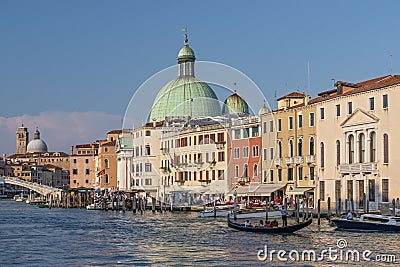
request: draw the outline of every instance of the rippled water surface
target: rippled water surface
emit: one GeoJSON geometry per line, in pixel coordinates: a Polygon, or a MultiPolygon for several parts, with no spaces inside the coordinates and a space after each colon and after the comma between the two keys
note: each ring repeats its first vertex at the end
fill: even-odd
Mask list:
{"type": "Polygon", "coordinates": [[[335,231],[324,220],[320,230],[315,221],[311,227],[301,230],[297,234],[283,235],[271,235],[241,232],[228,228],[224,218],[197,218],[196,213],[154,213],[147,211],[144,215],[118,212],[88,211],[81,209],[44,209],[11,200],[0,200],[0,266],[143,266],[266,266],[287,265],[310,266],[342,265],[377,266],[378,262],[331,260],[327,257],[320,261],[280,261],[274,253],[273,260],[259,261],[256,253],[267,245],[268,250],[283,250],[288,251],[284,258],[288,259],[288,253],[292,251],[314,250],[318,253],[327,248],[338,249],[337,240],[344,239],[348,245],[341,250],[371,251],[371,259],[380,254],[388,254],[398,256],[397,263],[387,263],[383,266],[400,266],[400,234],[368,233],[352,233],[335,231]]]}

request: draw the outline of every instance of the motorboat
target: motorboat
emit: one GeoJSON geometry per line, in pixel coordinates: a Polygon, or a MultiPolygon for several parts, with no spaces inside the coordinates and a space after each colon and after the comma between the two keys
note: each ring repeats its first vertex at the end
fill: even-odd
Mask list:
{"type": "Polygon", "coordinates": [[[349,219],[343,218],[334,218],[330,221],[336,226],[338,230],[364,231],[372,231],[395,232],[400,232],[400,217],[389,216],[385,216],[376,214],[363,214],[358,218],[349,219]]]}
{"type": "Polygon", "coordinates": [[[221,209],[216,209],[214,214],[214,210],[212,209],[205,209],[205,210],[198,212],[198,217],[204,218],[207,217],[214,217],[215,214],[215,217],[225,217],[233,212],[231,210],[221,209]]]}
{"type": "Polygon", "coordinates": [[[103,209],[101,203],[93,203],[86,206],[87,211],[88,210],[101,210],[103,209]]]}
{"type": "Polygon", "coordinates": [[[307,221],[292,225],[279,227],[276,223],[273,227],[253,225],[255,226],[250,225],[246,225],[235,221],[232,221],[228,216],[228,227],[238,230],[242,231],[251,232],[256,232],[272,234],[292,233],[296,231],[300,230],[308,226],[312,223],[312,217],[307,220],[307,221]]]}

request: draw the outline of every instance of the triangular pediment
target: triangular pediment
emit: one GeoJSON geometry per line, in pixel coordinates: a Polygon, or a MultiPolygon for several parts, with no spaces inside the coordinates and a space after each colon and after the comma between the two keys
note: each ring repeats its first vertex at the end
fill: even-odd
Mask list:
{"type": "Polygon", "coordinates": [[[379,121],[379,118],[372,114],[360,109],[356,109],[354,112],[341,123],[341,127],[348,127],[362,125],[376,123],[379,121]]]}

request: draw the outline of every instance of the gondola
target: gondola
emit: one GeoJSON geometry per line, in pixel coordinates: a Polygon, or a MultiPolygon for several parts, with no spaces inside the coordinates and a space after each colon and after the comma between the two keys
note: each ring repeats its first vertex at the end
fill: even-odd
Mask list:
{"type": "Polygon", "coordinates": [[[228,226],[231,228],[242,231],[252,232],[271,233],[269,234],[282,233],[292,233],[308,226],[312,223],[312,217],[307,220],[307,221],[297,224],[288,226],[276,227],[267,227],[247,226],[243,226],[245,225],[230,220],[229,215],[228,218],[228,226]]]}

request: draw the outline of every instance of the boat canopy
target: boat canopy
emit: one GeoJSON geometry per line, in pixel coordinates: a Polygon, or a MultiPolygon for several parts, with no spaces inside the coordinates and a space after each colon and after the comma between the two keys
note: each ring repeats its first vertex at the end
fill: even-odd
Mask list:
{"type": "Polygon", "coordinates": [[[289,190],[287,192],[288,195],[304,195],[305,192],[308,192],[313,190],[315,188],[311,187],[297,187],[295,188],[289,188],[289,190]]]}
{"type": "Polygon", "coordinates": [[[233,196],[235,190],[236,192],[238,197],[251,196],[271,196],[272,193],[285,187],[287,185],[283,184],[258,184],[260,185],[240,186],[234,188],[230,191],[229,191],[227,195],[229,196],[233,196]]]}

